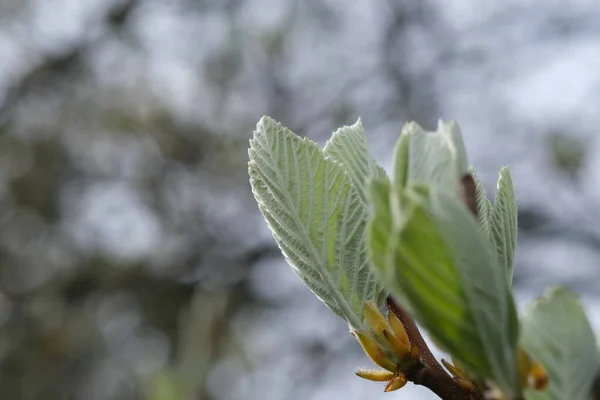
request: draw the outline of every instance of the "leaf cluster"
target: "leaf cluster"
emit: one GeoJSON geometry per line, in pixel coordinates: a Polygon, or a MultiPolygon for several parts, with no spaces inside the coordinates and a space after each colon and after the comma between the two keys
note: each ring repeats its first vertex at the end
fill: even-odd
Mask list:
{"type": "Polygon", "coordinates": [[[369,356],[388,371],[363,373],[358,375],[374,380],[389,380],[385,390],[402,387],[407,379],[427,386],[441,396],[456,389],[442,390],[440,386],[458,385],[465,398],[528,399],[591,399],[594,380],[600,368],[600,355],[587,318],[575,296],[563,288],[552,289],[519,318],[511,289],[517,240],[517,209],[511,176],[506,166],[499,171],[494,202],[490,201],[468,160],[458,124],[439,122],[436,132],[427,132],[414,122],[405,125],[395,146],[392,176],[388,177],[370,154],[361,121],[338,129],[322,149],[313,141],[300,137],[270,118],[262,117],[250,143],[249,175],[253,193],[260,209],[289,265],[315,294],[338,316],[345,320],[369,356]],[[425,328],[436,343],[451,355],[454,363],[443,361],[450,373],[447,377],[440,374],[441,369],[426,347],[412,318],[425,328]],[[391,313],[397,313],[407,331],[406,342],[400,345],[383,318],[373,311],[382,306],[387,296],[388,304],[400,304],[390,308],[390,322],[398,319],[391,313]]]}

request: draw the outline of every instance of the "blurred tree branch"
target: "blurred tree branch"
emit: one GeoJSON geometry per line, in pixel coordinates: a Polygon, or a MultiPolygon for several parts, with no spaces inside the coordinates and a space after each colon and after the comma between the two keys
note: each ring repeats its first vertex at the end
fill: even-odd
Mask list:
{"type": "MultiPolygon", "coordinates": [[[[81,39],[74,44],[57,53],[50,53],[43,55],[42,59],[20,77],[8,90],[0,107],[0,128],[10,120],[11,113],[19,104],[24,99],[35,92],[51,89],[61,82],[69,75],[82,66],[82,58],[89,49],[96,41],[88,36],[81,39]]],[[[101,19],[104,24],[117,31],[121,29],[139,2],[139,0],[126,0],[107,9],[106,13],[101,19]]]]}

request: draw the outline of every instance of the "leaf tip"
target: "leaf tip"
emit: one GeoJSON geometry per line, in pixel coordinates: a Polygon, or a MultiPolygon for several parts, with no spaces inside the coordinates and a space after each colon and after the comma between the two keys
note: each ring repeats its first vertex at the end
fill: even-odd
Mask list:
{"type": "Polygon", "coordinates": [[[364,379],[379,382],[387,382],[395,376],[395,372],[377,370],[364,368],[361,368],[355,372],[356,375],[364,379]]]}
{"type": "Polygon", "coordinates": [[[383,330],[383,335],[388,342],[395,355],[401,360],[402,360],[408,356],[412,349],[407,346],[398,338],[386,329],[383,330]]]}
{"type": "Polygon", "coordinates": [[[392,378],[386,386],[384,390],[384,392],[389,392],[397,390],[405,386],[407,382],[407,378],[404,374],[399,372],[396,376],[392,378]]]}
{"type": "Polygon", "coordinates": [[[357,339],[365,352],[374,363],[387,370],[392,372],[396,372],[398,370],[398,366],[392,361],[388,357],[380,346],[378,342],[372,337],[364,332],[359,331],[355,330],[352,333],[357,339]]]}

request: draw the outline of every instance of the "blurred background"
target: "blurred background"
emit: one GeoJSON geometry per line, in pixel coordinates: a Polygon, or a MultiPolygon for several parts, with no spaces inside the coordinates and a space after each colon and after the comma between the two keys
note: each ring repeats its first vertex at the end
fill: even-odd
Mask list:
{"type": "Polygon", "coordinates": [[[506,0],[501,2],[414,0],[0,0],[0,398],[10,400],[222,400],[431,399],[428,391],[410,385],[395,394],[383,395],[383,386],[354,377],[355,368],[371,364],[344,325],[315,298],[282,260],[252,197],[247,176],[247,147],[255,124],[264,113],[322,144],[334,129],[362,117],[375,157],[389,170],[392,147],[405,120],[415,120],[428,129],[435,129],[438,118],[460,122],[471,162],[491,194],[499,166],[510,165],[520,208],[520,225],[515,284],[520,308],[552,283],[563,283],[579,293],[596,330],[600,326],[600,143],[596,140],[600,110],[600,4],[593,0],[506,0]]]}

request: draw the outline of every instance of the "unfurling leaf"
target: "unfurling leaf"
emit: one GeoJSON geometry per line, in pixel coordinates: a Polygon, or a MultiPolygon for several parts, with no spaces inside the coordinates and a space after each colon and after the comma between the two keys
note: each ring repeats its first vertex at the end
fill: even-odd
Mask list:
{"type": "Polygon", "coordinates": [[[337,133],[328,146],[328,156],[313,141],[299,137],[272,119],[264,116],[258,124],[250,143],[249,156],[249,173],[252,190],[259,207],[288,263],[313,292],[335,313],[357,330],[363,327],[363,305],[368,299],[381,304],[381,289],[372,273],[366,256],[365,241],[365,227],[367,212],[360,183],[370,172],[378,169],[363,145],[362,128],[337,133]]]}
{"type": "Polygon", "coordinates": [[[411,122],[404,125],[401,134],[394,151],[394,185],[398,188],[404,188],[408,182],[420,182],[444,190],[457,191],[461,179],[468,171],[466,152],[459,127],[456,123],[439,121],[437,131],[433,132],[424,131],[416,122],[411,122]]]}
{"type": "Polygon", "coordinates": [[[473,178],[475,185],[476,196],[477,212],[478,221],[481,228],[489,237],[490,235],[490,222],[489,222],[492,206],[490,202],[487,198],[486,192],[482,184],[479,180],[472,167],[470,167],[469,172],[473,178]]]}
{"type": "Polygon", "coordinates": [[[495,246],[500,267],[504,270],[508,280],[512,282],[514,266],[514,256],[516,248],[517,236],[517,207],[511,177],[507,167],[502,167],[499,172],[496,195],[494,204],[489,213],[490,238],[495,246]]]}
{"type": "Polygon", "coordinates": [[[432,337],[480,378],[492,379],[509,396],[517,395],[519,391],[515,369],[516,344],[518,337],[518,322],[514,303],[505,272],[499,267],[495,250],[473,214],[464,203],[459,189],[462,177],[468,173],[464,149],[458,128],[450,124],[451,129],[435,134],[414,128],[406,129],[396,146],[393,183],[380,179],[373,179],[370,186],[371,218],[368,227],[369,255],[382,281],[394,296],[406,306],[420,323],[430,331],[432,337]]]}

